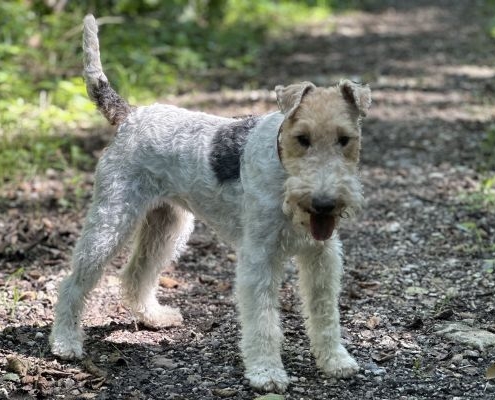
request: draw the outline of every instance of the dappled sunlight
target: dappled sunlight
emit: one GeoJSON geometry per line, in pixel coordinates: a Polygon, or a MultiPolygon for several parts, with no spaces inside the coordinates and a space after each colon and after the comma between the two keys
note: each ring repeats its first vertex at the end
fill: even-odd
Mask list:
{"type": "MultiPolygon", "coordinates": [[[[356,376],[341,381],[318,373],[305,330],[298,293],[298,268],[290,266],[283,277],[280,306],[285,336],[282,360],[291,378],[286,399],[375,399],[495,398],[495,384],[484,375],[493,366],[493,346],[481,349],[464,338],[481,332],[491,337],[495,330],[495,157],[495,39],[492,1],[293,1],[249,0],[155,2],[117,0],[90,10],[99,16],[103,66],[112,86],[132,104],[164,103],[224,116],[260,115],[278,109],[273,87],[305,80],[327,87],[345,78],[370,84],[373,102],[362,127],[360,174],[366,204],[358,219],[346,219],[338,230],[346,254],[340,311],[345,344],[362,369],[356,376]],[[207,11],[207,4],[226,4],[226,8],[207,11]]],[[[0,3],[4,26],[0,28],[0,93],[0,259],[0,398],[102,398],[178,398],[209,400],[225,397],[250,400],[260,395],[244,381],[235,296],[236,254],[200,221],[181,259],[165,265],[157,291],[160,303],[181,309],[183,326],[151,330],[138,323],[121,301],[119,274],[128,260],[129,248],[114,258],[89,300],[84,319],[87,356],[84,362],[59,360],[49,352],[49,337],[59,283],[70,271],[72,250],[80,233],[93,190],[95,164],[115,134],[87,97],[81,75],[79,24],[86,11],[83,2],[22,2],[6,0],[0,3]],[[54,3],[66,10],[50,9],[54,3]]]]}

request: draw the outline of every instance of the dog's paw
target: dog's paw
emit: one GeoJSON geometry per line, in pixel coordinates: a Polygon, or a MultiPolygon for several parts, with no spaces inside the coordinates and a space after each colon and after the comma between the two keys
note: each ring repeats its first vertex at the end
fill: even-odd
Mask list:
{"type": "Polygon", "coordinates": [[[352,358],[344,347],[341,344],[336,350],[331,352],[323,359],[317,359],[317,365],[329,376],[339,378],[344,378],[349,377],[357,373],[359,369],[357,362],[352,358]]]}
{"type": "Polygon", "coordinates": [[[183,321],[183,317],[178,309],[166,306],[158,305],[154,305],[156,306],[146,308],[145,311],[136,313],[139,320],[141,322],[146,326],[150,328],[162,328],[176,326],[180,326],[183,321]]]}
{"type": "Polygon", "coordinates": [[[58,335],[52,332],[51,337],[50,335],[51,350],[53,354],[67,360],[74,359],[79,359],[83,357],[83,340],[81,335],[73,336],[75,335],[66,336],[58,335]]]}
{"type": "Polygon", "coordinates": [[[283,368],[269,367],[254,367],[248,369],[245,374],[245,376],[249,381],[252,387],[268,392],[272,392],[283,393],[286,389],[289,383],[289,377],[283,368]]]}

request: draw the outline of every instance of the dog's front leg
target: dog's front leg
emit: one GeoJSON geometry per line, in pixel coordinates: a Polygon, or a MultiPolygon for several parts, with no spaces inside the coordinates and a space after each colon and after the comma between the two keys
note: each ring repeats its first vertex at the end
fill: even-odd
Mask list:
{"type": "Polygon", "coordinates": [[[306,329],[311,342],[311,347],[318,366],[328,375],[338,377],[348,377],[357,372],[359,368],[356,362],[349,354],[342,344],[341,339],[340,319],[338,305],[340,290],[342,270],[341,242],[335,237],[327,241],[324,245],[307,248],[296,257],[300,269],[299,273],[301,294],[303,301],[303,307],[306,319],[306,329]]]}
{"type": "Polygon", "coordinates": [[[252,386],[261,390],[283,392],[288,385],[289,379],[283,367],[280,354],[281,343],[283,336],[280,325],[278,307],[278,293],[282,275],[282,262],[275,236],[271,239],[265,230],[264,235],[253,232],[245,234],[239,252],[239,261],[236,277],[236,290],[242,330],[241,348],[246,371],[245,375],[252,386]]]}

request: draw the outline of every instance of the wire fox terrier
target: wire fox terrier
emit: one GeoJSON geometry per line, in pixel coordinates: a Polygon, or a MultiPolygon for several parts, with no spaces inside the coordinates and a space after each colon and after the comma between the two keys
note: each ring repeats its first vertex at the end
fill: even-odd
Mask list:
{"type": "Polygon", "coordinates": [[[241,119],[225,118],[161,104],[133,108],[110,87],[101,65],[96,21],[90,14],[84,21],[83,45],[85,58],[84,75],[89,95],[109,122],[118,127],[117,135],[102,156],[96,169],[93,200],[73,255],[73,272],[61,282],[55,319],[50,339],[53,353],[67,360],[83,356],[83,334],[81,323],[85,300],[101,276],[105,265],[137,230],[134,252],[122,275],[123,297],[141,322],[154,328],[181,325],[182,317],[178,310],[159,303],[156,297],[156,282],[162,266],[178,257],[193,229],[193,213],[215,229],[221,237],[237,247],[236,293],[242,330],[241,348],[245,366],[245,376],[254,388],[283,392],[290,383],[279,354],[283,337],[279,319],[278,292],[283,274],[283,263],[293,256],[297,263],[307,331],[318,367],[330,376],[347,377],[358,371],[358,365],[341,343],[338,302],[343,265],[341,243],[336,231],[341,217],[359,209],[363,201],[357,166],[360,149],[360,123],[371,103],[370,88],[345,80],[333,87],[320,88],[308,82],[275,88],[279,111],[261,116],[241,119]]]}

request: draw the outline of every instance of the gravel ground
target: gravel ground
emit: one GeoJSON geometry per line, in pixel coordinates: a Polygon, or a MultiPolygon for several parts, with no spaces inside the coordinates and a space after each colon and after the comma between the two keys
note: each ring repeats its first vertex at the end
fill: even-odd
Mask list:
{"type": "MultiPolygon", "coordinates": [[[[484,30],[490,16],[479,1],[373,1],[366,11],[336,15],[326,24],[290,34],[280,42],[268,43],[261,64],[264,72],[257,84],[269,89],[278,84],[307,79],[326,85],[345,76],[371,83],[374,102],[363,130],[362,175],[368,205],[360,219],[345,224],[341,233],[346,253],[346,269],[341,300],[341,313],[345,341],[362,368],[357,376],[344,380],[329,379],[317,371],[304,332],[297,292],[297,270],[289,265],[281,291],[284,331],[283,360],[292,381],[284,399],[494,399],[495,340],[494,268],[495,250],[495,192],[480,191],[486,177],[495,175],[494,135],[495,43],[484,30]]],[[[188,250],[176,264],[164,267],[159,293],[162,302],[181,308],[186,319],[183,327],[153,331],[136,324],[128,310],[121,306],[117,276],[126,258],[125,252],[112,262],[104,279],[92,295],[85,318],[87,358],[81,362],[64,362],[50,355],[47,340],[52,322],[57,283],[68,273],[70,251],[78,235],[91,192],[92,174],[48,171],[46,175],[21,183],[9,183],[0,189],[0,323],[0,399],[252,399],[262,395],[252,390],[244,379],[238,348],[239,332],[232,290],[235,253],[199,222],[188,250]]],[[[275,108],[274,96],[267,90],[248,91],[236,90],[237,81],[231,91],[201,93],[166,99],[176,104],[228,115],[262,113],[275,108]]],[[[80,140],[97,157],[110,132],[84,132],[80,140]]]]}

